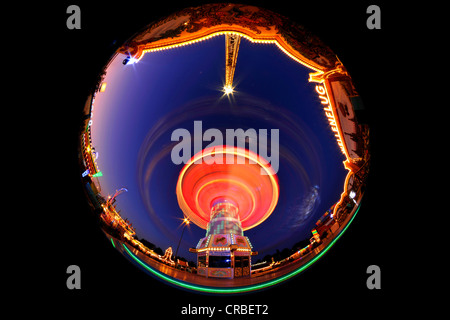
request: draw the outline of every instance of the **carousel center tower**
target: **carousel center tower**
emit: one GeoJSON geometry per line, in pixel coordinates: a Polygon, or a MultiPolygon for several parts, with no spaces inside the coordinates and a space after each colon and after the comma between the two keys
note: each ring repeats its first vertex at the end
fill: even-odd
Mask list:
{"type": "Polygon", "coordinates": [[[236,235],[243,236],[243,232],[241,223],[239,219],[238,208],[236,204],[229,200],[222,197],[212,202],[210,221],[207,226],[207,231],[206,236],[213,234],[232,234],[236,235]]]}

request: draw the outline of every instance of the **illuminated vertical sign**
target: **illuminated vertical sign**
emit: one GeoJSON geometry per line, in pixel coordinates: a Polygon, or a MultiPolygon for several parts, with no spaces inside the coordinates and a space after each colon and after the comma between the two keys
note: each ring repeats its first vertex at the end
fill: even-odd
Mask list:
{"type": "Polygon", "coordinates": [[[321,101],[322,106],[323,104],[323,109],[328,120],[332,131],[334,132],[334,136],[335,136],[339,147],[344,155],[345,155],[345,153],[343,141],[338,127],[337,118],[336,118],[332,107],[326,90],[324,86],[320,85],[316,85],[315,89],[318,94],[321,101]]]}

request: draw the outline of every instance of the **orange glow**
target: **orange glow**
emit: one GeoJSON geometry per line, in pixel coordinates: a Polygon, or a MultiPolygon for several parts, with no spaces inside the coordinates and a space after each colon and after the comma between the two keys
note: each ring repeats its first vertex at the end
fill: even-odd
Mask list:
{"type": "Polygon", "coordinates": [[[211,204],[214,199],[222,197],[232,200],[237,204],[240,220],[244,231],[254,227],[266,220],[274,210],[279,198],[279,187],[276,174],[266,160],[251,151],[242,148],[225,146],[219,147],[215,146],[205,149],[197,154],[184,166],[179,175],[176,190],[178,202],[185,216],[191,221],[200,227],[206,229],[210,216],[211,204]],[[246,159],[246,163],[242,164],[236,161],[231,164],[225,162],[208,164],[201,160],[211,154],[215,152],[215,157],[222,155],[224,161],[227,155],[232,155],[236,157],[242,157],[246,159]],[[262,169],[268,174],[261,174],[262,169]]]}

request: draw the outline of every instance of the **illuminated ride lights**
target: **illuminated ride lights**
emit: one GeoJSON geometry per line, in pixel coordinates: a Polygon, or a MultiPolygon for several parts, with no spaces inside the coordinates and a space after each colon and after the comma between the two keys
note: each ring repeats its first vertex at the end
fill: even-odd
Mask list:
{"type": "Polygon", "coordinates": [[[193,157],[180,172],[177,184],[176,191],[178,202],[186,218],[201,228],[207,230],[205,237],[200,240],[196,248],[191,248],[191,252],[197,253],[198,265],[198,274],[208,277],[217,277],[232,278],[251,275],[251,255],[257,254],[251,251],[252,247],[247,237],[243,236],[243,231],[253,228],[267,219],[273,211],[278,201],[279,193],[279,188],[276,174],[266,160],[249,150],[237,147],[223,146],[205,148],[193,157]],[[214,156],[214,162],[202,160],[214,156]],[[263,169],[267,174],[260,174],[263,169]]]}
{"type": "Polygon", "coordinates": [[[225,76],[225,82],[224,91],[227,96],[233,93],[233,81],[236,65],[239,48],[241,37],[237,34],[231,34],[227,33],[225,36],[226,45],[225,62],[226,69],[225,76]]]}
{"type": "Polygon", "coordinates": [[[207,225],[210,219],[212,201],[224,196],[227,200],[232,201],[238,205],[239,215],[243,231],[253,228],[267,219],[274,209],[278,201],[279,191],[278,180],[276,175],[268,162],[249,150],[237,147],[223,146],[216,146],[205,149],[193,156],[180,172],[177,183],[176,192],[179,205],[186,217],[202,229],[207,229],[207,225]],[[210,164],[204,158],[215,156],[216,162],[210,164]],[[227,156],[233,156],[233,161],[227,161],[227,156]],[[261,174],[261,169],[267,171],[266,175],[261,174]],[[220,156],[223,161],[218,161],[220,156]],[[261,186],[261,191],[257,189],[261,186]]]}

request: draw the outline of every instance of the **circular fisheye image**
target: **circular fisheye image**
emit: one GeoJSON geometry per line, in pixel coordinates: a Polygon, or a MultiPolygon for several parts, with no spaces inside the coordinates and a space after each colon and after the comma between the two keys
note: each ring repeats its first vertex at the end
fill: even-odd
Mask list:
{"type": "Polygon", "coordinates": [[[106,63],[97,84],[85,103],[79,150],[82,183],[88,200],[108,241],[127,259],[147,274],[175,287],[196,291],[223,294],[249,292],[273,286],[296,276],[324,255],[347,229],[359,210],[369,169],[369,127],[357,121],[363,105],[350,76],[337,56],[319,39],[301,26],[278,14],[259,7],[236,4],[209,4],[199,7],[187,8],[148,25],[125,42],[106,63]]]}

